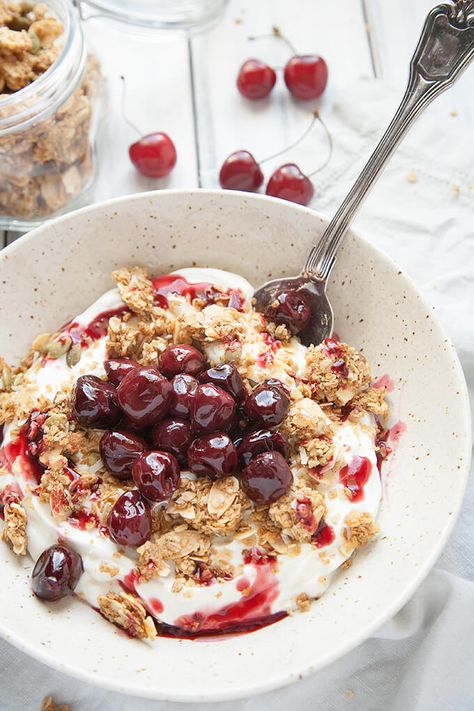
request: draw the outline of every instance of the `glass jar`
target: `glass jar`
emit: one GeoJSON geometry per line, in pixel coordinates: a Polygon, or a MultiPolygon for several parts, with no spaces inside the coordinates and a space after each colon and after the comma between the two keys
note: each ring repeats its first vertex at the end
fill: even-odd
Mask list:
{"type": "MultiPolygon", "coordinates": [[[[45,57],[46,70],[24,87],[10,93],[0,93],[0,228],[23,231],[36,226],[46,219],[83,204],[95,176],[95,142],[98,108],[102,88],[98,62],[92,55],[88,55],[78,14],[70,0],[47,0],[48,15],[61,23],[64,29],[56,41],[61,49],[49,68],[45,57]]],[[[34,59],[35,49],[29,49],[24,55],[24,64],[13,46],[11,55],[7,55],[12,77],[27,77],[32,65],[41,67],[42,58],[48,50],[43,48],[34,59]]],[[[6,48],[0,44],[0,90],[6,92],[2,86],[2,53],[6,48]]],[[[24,32],[15,34],[15,42],[25,39],[24,32]]],[[[25,38],[37,37],[30,26],[25,38]]]]}
{"type": "Polygon", "coordinates": [[[98,11],[110,19],[122,22],[129,26],[140,27],[151,29],[170,29],[191,30],[198,29],[214,21],[219,15],[229,0],[77,0],[81,10],[87,18],[88,13],[98,11]]]}

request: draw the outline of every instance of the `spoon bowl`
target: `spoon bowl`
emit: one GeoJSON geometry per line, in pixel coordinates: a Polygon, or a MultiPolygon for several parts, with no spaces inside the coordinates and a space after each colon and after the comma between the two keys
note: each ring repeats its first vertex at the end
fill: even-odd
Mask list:
{"type": "Polygon", "coordinates": [[[308,324],[298,335],[304,345],[317,344],[330,337],[333,331],[334,313],[326,293],[326,282],[322,280],[310,279],[302,275],[271,280],[255,291],[254,296],[257,310],[264,313],[274,300],[276,294],[286,291],[292,291],[303,295],[310,308],[312,316],[308,324]]]}

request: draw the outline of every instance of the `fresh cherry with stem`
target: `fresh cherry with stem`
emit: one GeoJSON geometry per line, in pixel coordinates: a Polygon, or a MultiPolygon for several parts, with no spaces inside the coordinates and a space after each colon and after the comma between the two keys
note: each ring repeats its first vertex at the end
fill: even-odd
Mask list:
{"type": "Polygon", "coordinates": [[[307,175],[294,163],[286,163],[275,170],[268,181],[266,189],[266,194],[303,205],[308,205],[314,194],[314,187],[311,177],[325,168],[329,162],[332,156],[333,146],[332,137],[325,123],[321,118],[316,108],[313,112],[314,120],[318,119],[324,130],[327,137],[328,145],[328,155],[321,165],[316,169],[307,175]]]}
{"type": "MultiPolygon", "coordinates": [[[[332,139],[328,129],[316,108],[312,113],[311,122],[299,138],[284,149],[265,158],[258,163],[250,152],[245,150],[235,151],[228,156],[223,163],[219,173],[219,182],[222,188],[229,190],[243,190],[249,192],[256,190],[263,184],[263,175],[260,165],[274,159],[298,145],[311,131],[317,120],[321,124],[328,139],[329,149],[329,155],[322,165],[309,175],[313,175],[326,166],[332,156],[332,139]]],[[[310,178],[306,176],[295,166],[298,171],[283,170],[284,183],[283,187],[279,178],[278,168],[272,175],[275,179],[267,194],[277,197],[282,197],[287,200],[294,199],[289,195],[300,198],[292,201],[305,205],[311,200],[314,190],[310,178]],[[306,180],[298,179],[300,175],[306,180]],[[303,198],[307,202],[300,202],[303,198]]],[[[288,164],[282,167],[295,164],[288,164]]]]}
{"type": "MultiPolygon", "coordinates": [[[[271,35],[267,34],[249,37],[250,40],[256,40],[271,37],[275,37],[283,41],[291,51],[293,55],[284,67],[284,80],[287,87],[291,94],[296,98],[302,100],[308,100],[317,98],[322,95],[326,87],[328,79],[328,68],[325,60],[320,56],[316,54],[298,54],[293,45],[277,26],[273,26],[271,35]]],[[[246,98],[254,98],[250,96],[246,98]]]]}
{"type": "Polygon", "coordinates": [[[176,164],[177,154],[174,144],[170,137],[165,132],[154,132],[149,134],[143,135],[127,116],[125,108],[125,78],[121,76],[124,88],[122,94],[122,113],[126,122],[141,138],[129,146],[129,155],[132,162],[139,172],[147,177],[154,178],[161,178],[167,176],[176,164]]]}

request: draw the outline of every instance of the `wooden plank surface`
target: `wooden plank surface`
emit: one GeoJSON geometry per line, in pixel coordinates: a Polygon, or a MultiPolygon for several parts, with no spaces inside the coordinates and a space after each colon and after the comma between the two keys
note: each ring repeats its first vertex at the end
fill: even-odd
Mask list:
{"type": "MultiPolygon", "coordinates": [[[[319,104],[322,114],[345,85],[361,77],[376,75],[402,90],[407,74],[407,67],[425,17],[434,0],[339,0],[337,14],[328,0],[298,0],[297,4],[282,0],[231,0],[223,20],[212,29],[189,39],[172,33],[126,38],[119,32],[108,31],[109,40],[105,41],[101,23],[91,19],[85,24],[86,34],[99,57],[108,82],[100,151],[101,169],[93,200],[159,187],[215,187],[218,183],[218,171],[223,159],[238,148],[247,148],[260,160],[290,144],[308,125],[312,102],[295,102],[286,90],[280,68],[277,84],[269,98],[260,102],[248,102],[239,95],[235,86],[238,68],[245,59],[255,55],[276,67],[283,67],[290,54],[284,44],[274,39],[251,42],[247,36],[270,32],[273,25],[278,25],[300,52],[318,52],[327,59],[330,75],[328,89],[319,104]],[[126,112],[143,133],[159,130],[169,132],[178,147],[178,164],[168,179],[160,181],[148,180],[137,174],[128,161],[127,146],[137,137],[124,120],[121,104],[121,73],[127,76],[126,112]]],[[[474,71],[472,67],[457,85],[428,109],[440,114],[440,127],[453,132],[453,141],[467,140],[474,124],[474,71]]],[[[323,159],[326,145],[323,133],[317,128],[297,150],[277,161],[295,160],[308,172],[323,159]]],[[[18,235],[0,232],[0,248],[18,235]]],[[[265,173],[269,175],[275,163],[265,164],[265,173]]]]}
{"type": "MultiPolygon", "coordinates": [[[[228,153],[244,148],[252,152],[258,161],[290,144],[307,126],[310,109],[314,102],[297,102],[291,97],[284,84],[282,72],[278,72],[277,84],[268,98],[257,102],[251,102],[240,96],[235,85],[239,66],[248,58],[257,57],[275,67],[283,67],[291,55],[287,47],[275,38],[264,39],[257,42],[248,40],[248,36],[269,33],[273,25],[277,25],[301,53],[315,52],[321,54],[328,63],[330,76],[328,88],[319,104],[323,113],[326,102],[330,102],[337,87],[365,75],[372,75],[372,65],[366,30],[362,3],[358,0],[340,0],[336,18],[331,5],[324,0],[298,0],[298,5],[281,0],[241,0],[230,4],[223,22],[208,33],[195,37],[191,43],[201,184],[204,188],[218,186],[218,169],[228,153]]],[[[326,148],[321,132],[315,131],[309,141],[302,146],[302,152],[316,158],[326,148]]],[[[309,171],[313,166],[302,160],[302,169],[309,171]]],[[[271,171],[272,163],[266,166],[266,174],[271,171]]]]}

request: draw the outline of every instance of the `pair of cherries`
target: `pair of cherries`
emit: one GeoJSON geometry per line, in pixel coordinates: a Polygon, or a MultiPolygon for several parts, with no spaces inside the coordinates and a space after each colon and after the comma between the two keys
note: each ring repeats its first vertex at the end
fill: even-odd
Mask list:
{"type": "MultiPolygon", "coordinates": [[[[309,100],[317,98],[324,92],[328,79],[328,69],[326,61],[320,56],[316,54],[298,54],[288,40],[277,27],[273,27],[272,36],[283,40],[294,54],[285,65],[283,74],[285,83],[290,93],[296,98],[302,100],[309,100]]],[[[277,76],[275,71],[272,67],[258,59],[252,58],[245,61],[240,68],[237,78],[237,88],[244,97],[250,100],[259,100],[267,97],[275,85],[277,76]]],[[[248,39],[260,39],[268,35],[260,37],[252,37],[248,39]]]]}
{"type": "Polygon", "coordinates": [[[308,135],[317,121],[322,125],[328,141],[329,151],[328,156],[321,166],[308,175],[304,174],[295,163],[286,163],[276,169],[272,174],[266,186],[266,194],[288,200],[299,204],[306,205],[310,202],[314,194],[314,186],[311,180],[311,176],[325,167],[331,158],[332,152],[332,138],[324,122],[321,118],[318,110],[314,109],[310,123],[303,133],[294,143],[282,150],[258,162],[248,150],[239,150],[232,153],[226,158],[221,167],[219,175],[220,186],[225,189],[249,191],[257,191],[263,183],[264,177],[260,164],[273,159],[295,147],[308,135]]]}

